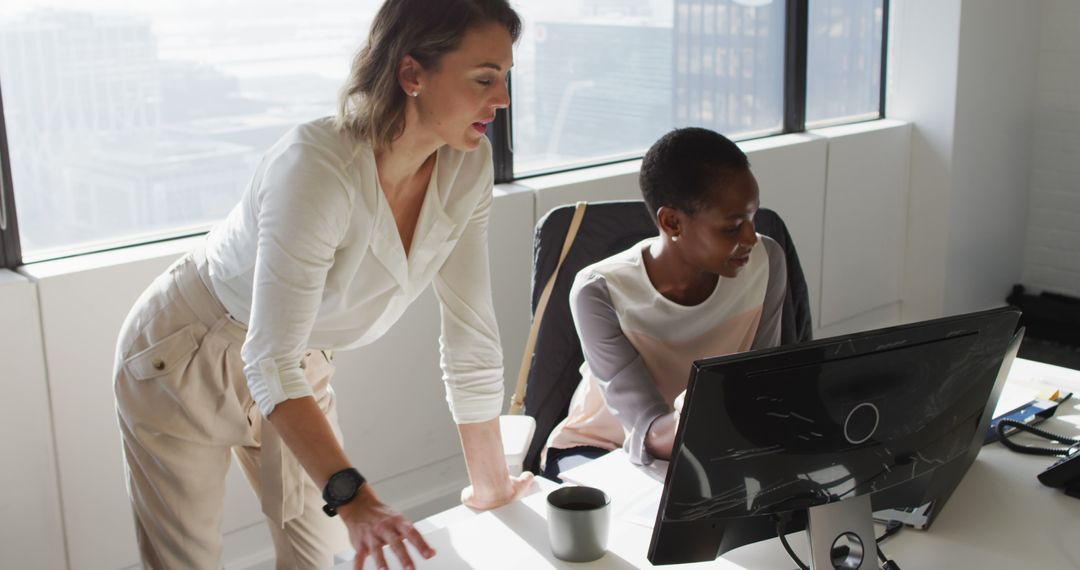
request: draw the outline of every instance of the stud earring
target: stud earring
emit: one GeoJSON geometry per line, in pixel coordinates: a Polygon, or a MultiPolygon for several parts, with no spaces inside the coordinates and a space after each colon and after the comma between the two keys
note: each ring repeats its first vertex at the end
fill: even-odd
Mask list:
{"type": "Polygon", "coordinates": [[[411,93],[412,98],[413,97],[417,97],[419,93],[415,90],[414,89],[411,93]]]}
{"type": "Polygon", "coordinates": [[[673,242],[677,242],[679,238],[679,236],[677,235],[672,235],[671,237],[671,241],[673,242]]]}

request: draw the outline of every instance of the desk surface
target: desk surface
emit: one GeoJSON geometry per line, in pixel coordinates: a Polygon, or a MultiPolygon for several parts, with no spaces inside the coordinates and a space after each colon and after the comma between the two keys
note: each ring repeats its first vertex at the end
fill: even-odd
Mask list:
{"type": "MultiPolygon", "coordinates": [[[[1018,568],[1080,568],[1080,501],[1039,483],[1035,475],[1052,462],[1053,458],[1018,454],[996,444],[986,445],[928,532],[906,529],[884,543],[883,551],[904,569],[945,568],[1013,569],[1018,568]]],[[[605,489],[612,498],[612,531],[606,556],[588,565],[561,562],[551,555],[547,537],[545,496],[556,484],[538,478],[537,491],[521,501],[480,515],[460,506],[417,522],[417,527],[440,553],[434,559],[418,563],[420,569],[488,568],[493,569],[575,568],[620,569],[652,567],[645,558],[652,532],[642,510],[660,497],[657,475],[635,467],[617,453],[592,463],[604,462],[592,468],[607,471],[605,489]]],[[[727,569],[790,568],[794,566],[776,538],[739,548],[712,562],[677,566],[689,569],[704,568],[727,569]]],[[[1080,395],[1080,372],[1017,358],[1010,373],[1009,384],[1068,388],[1080,395]]],[[[1042,426],[1053,431],[1072,434],[1080,430],[1080,405],[1075,398],[1042,426]]],[[[804,532],[792,534],[788,541],[805,562],[810,554],[804,532]]],[[[335,569],[350,570],[352,563],[343,563],[335,569]]],[[[392,554],[387,559],[396,568],[392,554]]]]}

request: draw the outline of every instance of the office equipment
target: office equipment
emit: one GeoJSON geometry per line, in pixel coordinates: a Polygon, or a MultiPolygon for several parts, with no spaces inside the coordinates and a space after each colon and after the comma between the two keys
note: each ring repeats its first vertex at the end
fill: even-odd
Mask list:
{"type": "MultiPolygon", "coordinates": [[[[984,446],[929,533],[901,532],[887,542],[887,553],[907,570],[919,568],[978,568],[982,570],[1012,570],[1018,568],[1072,568],[1080,558],[1080,517],[1076,516],[1076,501],[1047,486],[1034,484],[1036,475],[1047,467],[1047,458],[1015,453],[999,444],[984,446]]],[[[460,505],[416,522],[416,527],[439,553],[434,559],[419,563],[418,570],[443,568],[484,570],[570,568],[551,554],[546,533],[546,493],[557,485],[538,477],[538,493],[489,513],[477,513],[460,505]]],[[[631,464],[624,453],[618,450],[589,463],[589,472],[579,472],[584,466],[566,472],[604,489],[612,498],[612,529],[607,555],[596,562],[572,565],[583,570],[652,568],[646,556],[663,485],[653,472],[631,464]],[[651,500],[651,518],[644,526],[639,520],[651,500]]],[[[680,566],[678,570],[763,570],[794,567],[776,538],[730,550],[718,560],[680,566]]],[[[1012,368],[1007,385],[1042,386],[1080,391],[1080,371],[1017,358],[1012,368]]],[[[1080,403],[1073,399],[1045,424],[1047,429],[1063,433],[1080,434],[1080,403]]],[[[802,532],[788,536],[795,551],[805,559],[808,545],[802,532]]],[[[352,570],[351,552],[341,552],[336,570],[352,570]]],[[[391,554],[387,551],[391,568],[396,568],[391,554]]]]}
{"type": "Polygon", "coordinates": [[[1037,476],[1040,482],[1051,487],[1060,487],[1064,489],[1065,493],[1073,497],[1080,498],[1080,447],[1071,447],[1065,455],[1037,476]]]}
{"type": "Polygon", "coordinates": [[[1002,308],[755,352],[698,361],[694,366],[647,558],[655,564],[710,560],[735,547],[775,536],[778,516],[794,515],[796,527],[803,525],[808,512],[812,550],[817,567],[831,567],[833,536],[851,536],[861,543],[869,563],[851,568],[869,568],[876,551],[869,517],[872,508],[915,506],[947,498],[976,456],[1006,374],[999,374],[1020,313],[1002,308]],[[850,530],[830,533],[828,542],[815,541],[814,527],[850,530]]]}
{"type": "MultiPolygon", "coordinates": [[[[880,492],[873,499],[876,505],[896,505],[889,507],[878,506],[874,513],[875,520],[881,522],[896,520],[908,526],[923,530],[929,528],[945,503],[956,488],[979,452],[980,446],[986,443],[985,435],[979,444],[973,443],[964,457],[934,470],[932,474],[907,485],[880,492]],[[920,495],[927,498],[925,502],[912,504],[910,497],[921,496],[913,492],[920,486],[925,486],[926,490],[920,495]]],[[[992,389],[980,416],[976,432],[985,434],[1000,410],[999,404],[1002,394],[1007,392],[1005,384],[1026,332],[1023,326],[1013,334],[1005,351],[992,389]]]]}
{"type": "Polygon", "coordinates": [[[1039,481],[1048,486],[1064,488],[1065,493],[1071,496],[1080,498],[1080,439],[1059,434],[1033,427],[1023,422],[1010,419],[1003,419],[998,423],[997,432],[999,439],[1004,446],[1016,452],[1033,455],[1059,457],[1057,461],[1038,475],[1039,481]],[[1010,440],[1010,434],[1005,432],[1007,428],[1029,433],[1059,444],[1067,445],[1067,448],[1036,446],[1017,443],[1010,440]]]}

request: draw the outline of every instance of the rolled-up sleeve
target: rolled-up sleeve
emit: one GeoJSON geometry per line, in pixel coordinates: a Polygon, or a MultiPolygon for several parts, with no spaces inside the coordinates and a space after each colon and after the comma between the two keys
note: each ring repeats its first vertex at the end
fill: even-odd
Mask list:
{"type": "Polygon", "coordinates": [[[454,421],[459,424],[483,422],[497,417],[502,410],[504,392],[503,359],[492,296],[488,246],[488,221],[493,203],[492,186],[489,177],[484,193],[453,250],[444,263],[434,281],[434,290],[439,301],[441,318],[440,359],[447,400],[454,421]]]}
{"type": "Polygon", "coordinates": [[[582,344],[585,359],[603,394],[606,407],[620,422],[626,435],[624,447],[632,462],[639,464],[650,464],[654,459],[644,446],[648,429],[656,418],[671,411],[640,355],[625,335],[621,327],[605,281],[597,274],[581,273],[572,288],[570,300],[573,319],[582,344]]]}
{"type": "Polygon", "coordinates": [[[321,301],[327,274],[334,261],[334,255],[345,234],[351,213],[351,198],[335,157],[309,145],[295,144],[274,155],[259,182],[255,204],[258,234],[250,320],[246,339],[241,352],[245,365],[244,370],[251,395],[264,415],[268,415],[283,400],[313,395],[300,366],[321,301]]]}

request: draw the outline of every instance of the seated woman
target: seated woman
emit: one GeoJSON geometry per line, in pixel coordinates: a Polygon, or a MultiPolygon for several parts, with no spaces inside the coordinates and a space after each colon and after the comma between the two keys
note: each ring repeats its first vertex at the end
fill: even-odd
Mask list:
{"type": "Polygon", "coordinates": [[[661,233],[579,272],[570,294],[571,309],[585,357],[581,381],[572,398],[568,417],[554,429],[545,447],[544,474],[556,480],[560,472],[622,446],[635,464],[647,464],[671,456],[681,402],[693,360],[779,345],[781,314],[787,279],[783,250],[776,242],[755,232],[754,217],[759,205],[759,190],[745,154],[730,140],[708,129],[688,128],[671,131],[654,144],[644,158],[639,179],[643,197],[661,233]]]}

